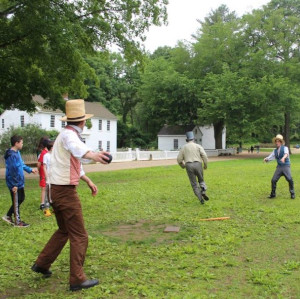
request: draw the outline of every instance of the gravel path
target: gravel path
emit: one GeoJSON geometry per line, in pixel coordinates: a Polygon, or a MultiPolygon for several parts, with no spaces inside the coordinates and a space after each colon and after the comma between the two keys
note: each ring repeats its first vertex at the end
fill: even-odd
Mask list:
{"type": "MultiPolygon", "coordinates": [[[[84,169],[86,173],[93,172],[100,172],[120,170],[127,169],[144,168],[149,167],[166,166],[171,165],[176,165],[177,163],[176,159],[172,159],[170,160],[162,160],[140,161],[116,162],[112,162],[111,164],[105,165],[99,163],[93,164],[84,165],[84,169]]],[[[223,161],[237,159],[244,159],[257,157],[261,157],[262,159],[267,156],[267,153],[262,153],[256,154],[258,153],[249,154],[246,152],[237,155],[229,156],[209,157],[209,163],[212,162],[223,161]]],[[[5,168],[0,168],[0,179],[5,179],[5,168]]],[[[29,174],[25,173],[26,180],[28,178],[38,178],[38,174],[29,174]]]]}

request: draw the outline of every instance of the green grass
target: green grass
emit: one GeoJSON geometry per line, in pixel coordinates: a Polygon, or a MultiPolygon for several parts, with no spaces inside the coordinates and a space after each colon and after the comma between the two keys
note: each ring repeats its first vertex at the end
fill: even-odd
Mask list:
{"type": "MultiPolygon", "coordinates": [[[[270,180],[276,167],[276,163],[263,164],[262,159],[236,160],[210,163],[205,175],[210,200],[203,206],[199,204],[192,191],[186,173],[177,166],[160,167],[89,174],[100,190],[96,198],[91,197],[86,186],[82,183],[78,190],[82,201],[86,227],[89,233],[89,246],[86,259],[85,270],[88,277],[100,279],[100,286],[72,294],[68,291],[69,259],[69,248],[68,244],[52,267],[53,275],[48,279],[43,279],[29,269],[56,227],[54,217],[44,218],[39,209],[39,195],[38,180],[26,180],[26,200],[21,208],[22,219],[32,225],[28,228],[20,229],[11,227],[2,221],[0,225],[0,298],[197,298],[300,298],[300,237],[300,184],[300,156],[292,155],[292,172],[298,197],[294,201],[289,198],[288,185],[284,178],[279,181],[277,191],[277,199],[271,200],[266,198],[270,191],[270,180]],[[168,225],[175,225],[181,228],[179,233],[163,233],[163,229],[168,225]],[[217,217],[230,216],[230,220],[204,222],[200,218],[217,217]]],[[[0,208],[3,215],[8,208],[10,201],[5,182],[0,180],[0,208]]]]}

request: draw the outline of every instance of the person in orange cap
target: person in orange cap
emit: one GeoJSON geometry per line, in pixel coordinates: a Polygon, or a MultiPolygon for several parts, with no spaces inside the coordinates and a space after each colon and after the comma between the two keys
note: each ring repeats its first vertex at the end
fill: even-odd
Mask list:
{"type": "Polygon", "coordinates": [[[275,198],[276,196],[276,185],[281,176],[284,176],[287,181],[288,181],[289,185],[289,189],[291,197],[291,199],[295,199],[294,183],[292,178],[290,166],[289,151],[288,147],[284,146],[285,143],[282,135],[278,134],[277,136],[273,138],[273,142],[275,143],[276,147],[270,155],[264,159],[265,163],[276,159],[277,161],[277,167],[271,181],[271,192],[268,198],[275,198]]]}

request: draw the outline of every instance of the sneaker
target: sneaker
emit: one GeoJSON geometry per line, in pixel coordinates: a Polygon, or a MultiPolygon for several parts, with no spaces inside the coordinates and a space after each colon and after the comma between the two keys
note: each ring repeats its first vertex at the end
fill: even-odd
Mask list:
{"type": "Polygon", "coordinates": [[[48,217],[52,215],[49,208],[48,209],[44,209],[43,212],[46,217],[48,217]]]}
{"type": "Polygon", "coordinates": [[[45,205],[44,204],[40,204],[40,210],[44,210],[45,209],[45,205]]]}
{"type": "Polygon", "coordinates": [[[14,223],[12,217],[6,215],[2,217],[3,220],[12,225],[14,225],[14,223]]]}
{"type": "Polygon", "coordinates": [[[18,222],[20,223],[13,225],[16,227],[29,227],[30,225],[22,221],[18,222]]]}

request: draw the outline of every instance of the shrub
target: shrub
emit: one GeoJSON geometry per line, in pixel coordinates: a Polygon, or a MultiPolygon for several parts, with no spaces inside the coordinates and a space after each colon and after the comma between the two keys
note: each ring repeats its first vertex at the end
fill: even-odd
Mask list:
{"type": "Polygon", "coordinates": [[[11,126],[7,131],[0,136],[0,154],[3,155],[7,149],[11,147],[10,140],[11,136],[15,135],[19,135],[23,137],[24,143],[22,151],[23,154],[32,154],[36,153],[37,147],[41,137],[47,136],[51,139],[55,139],[59,132],[54,130],[50,131],[43,129],[38,125],[34,124],[29,124],[23,127],[15,127],[11,126]]]}

